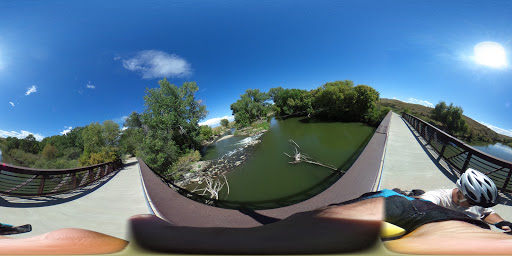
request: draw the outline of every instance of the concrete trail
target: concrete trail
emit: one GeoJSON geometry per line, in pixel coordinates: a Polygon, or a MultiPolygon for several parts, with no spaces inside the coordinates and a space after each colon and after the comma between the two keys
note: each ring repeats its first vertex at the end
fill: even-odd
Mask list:
{"type": "Polygon", "coordinates": [[[150,213],[145,197],[140,177],[139,167],[135,158],[131,158],[119,172],[113,176],[104,178],[97,186],[91,186],[68,194],[42,197],[24,198],[5,196],[0,196],[0,222],[14,225],[31,224],[33,229],[30,233],[12,235],[8,237],[28,237],[63,228],[78,228],[91,230],[127,240],[129,236],[128,218],[134,215],[150,213]]]}
{"type": "MultiPolygon", "coordinates": [[[[440,163],[429,155],[430,146],[425,146],[424,139],[418,139],[417,132],[410,129],[400,115],[393,113],[389,129],[389,133],[383,167],[380,189],[388,189],[399,188],[403,190],[422,189],[426,191],[437,189],[447,189],[456,187],[455,183],[458,178],[458,176],[448,169],[444,163],[440,163]]],[[[510,206],[510,202],[506,202],[508,205],[500,204],[492,208],[502,217],[507,221],[512,221],[512,206],[510,206]]]]}

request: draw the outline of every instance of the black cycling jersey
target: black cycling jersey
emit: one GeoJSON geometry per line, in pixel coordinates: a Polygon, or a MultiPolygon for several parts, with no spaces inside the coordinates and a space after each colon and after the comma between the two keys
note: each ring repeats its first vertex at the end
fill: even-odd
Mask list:
{"type": "Polygon", "coordinates": [[[381,191],[365,193],[358,198],[333,205],[343,205],[372,198],[383,197],[385,198],[385,221],[398,226],[406,230],[406,234],[427,223],[451,220],[463,221],[485,229],[490,229],[489,225],[482,221],[471,218],[463,213],[451,210],[435,204],[429,201],[410,197],[386,189],[381,191]]]}

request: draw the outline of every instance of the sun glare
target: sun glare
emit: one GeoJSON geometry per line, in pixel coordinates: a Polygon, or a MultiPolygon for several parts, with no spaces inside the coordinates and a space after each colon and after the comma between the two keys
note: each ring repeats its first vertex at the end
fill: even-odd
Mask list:
{"type": "Polygon", "coordinates": [[[487,41],[485,42],[481,42],[474,46],[474,59],[478,64],[495,68],[502,68],[507,66],[506,52],[503,46],[502,47],[499,43],[487,41]]]}

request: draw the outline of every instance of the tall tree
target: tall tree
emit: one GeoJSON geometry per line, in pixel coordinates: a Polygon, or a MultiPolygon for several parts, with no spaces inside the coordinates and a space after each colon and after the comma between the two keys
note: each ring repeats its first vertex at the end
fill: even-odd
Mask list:
{"type": "Polygon", "coordinates": [[[180,155],[187,152],[191,149],[199,149],[201,140],[200,129],[198,124],[200,120],[206,117],[207,111],[201,100],[196,100],[195,93],[198,89],[196,83],[192,82],[186,82],[180,87],[170,84],[165,78],[159,82],[160,88],[147,89],[144,97],[146,109],[142,115],[142,125],[145,129],[144,144],[144,159],[152,168],[161,173],[169,171],[172,164],[180,155]]]}
{"type": "Polygon", "coordinates": [[[239,127],[244,127],[249,125],[253,122],[267,115],[270,109],[268,101],[271,97],[266,93],[262,92],[258,89],[248,89],[245,94],[241,95],[241,99],[238,100],[230,106],[236,122],[239,127]]]}
{"type": "Polygon", "coordinates": [[[452,102],[448,107],[445,102],[441,101],[442,102],[438,103],[432,111],[431,115],[433,119],[438,121],[443,124],[443,129],[447,132],[453,134],[461,133],[465,135],[468,131],[468,127],[463,116],[463,109],[459,106],[454,106],[452,102]]]}

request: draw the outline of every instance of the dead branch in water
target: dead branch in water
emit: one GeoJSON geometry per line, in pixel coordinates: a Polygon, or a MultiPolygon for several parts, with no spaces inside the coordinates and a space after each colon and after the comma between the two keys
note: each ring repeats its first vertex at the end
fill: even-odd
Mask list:
{"type": "Polygon", "coordinates": [[[345,171],[337,169],[333,166],[325,164],[315,161],[310,157],[306,154],[299,151],[300,147],[296,142],[291,139],[290,138],[289,142],[294,144],[293,145],[295,153],[292,156],[284,152],[285,155],[295,160],[288,163],[293,164],[297,164],[303,162],[313,164],[327,168],[328,168],[335,171],[343,172],[345,171]]]}
{"type": "Polygon", "coordinates": [[[226,198],[228,194],[229,196],[229,185],[227,179],[223,173],[222,176],[225,180],[223,181],[219,180],[221,179],[213,179],[215,178],[209,175],[202,176],[200,182],[198,183],[203,183],[203,182],[207,185],[203,188],[197,189],[197,187],[191,192],[200,192],[200,195],[206,196],[208,194],[209,198],[217,200],[219,200],[219,193],[226,184],[227,190],[226,198]]]}

